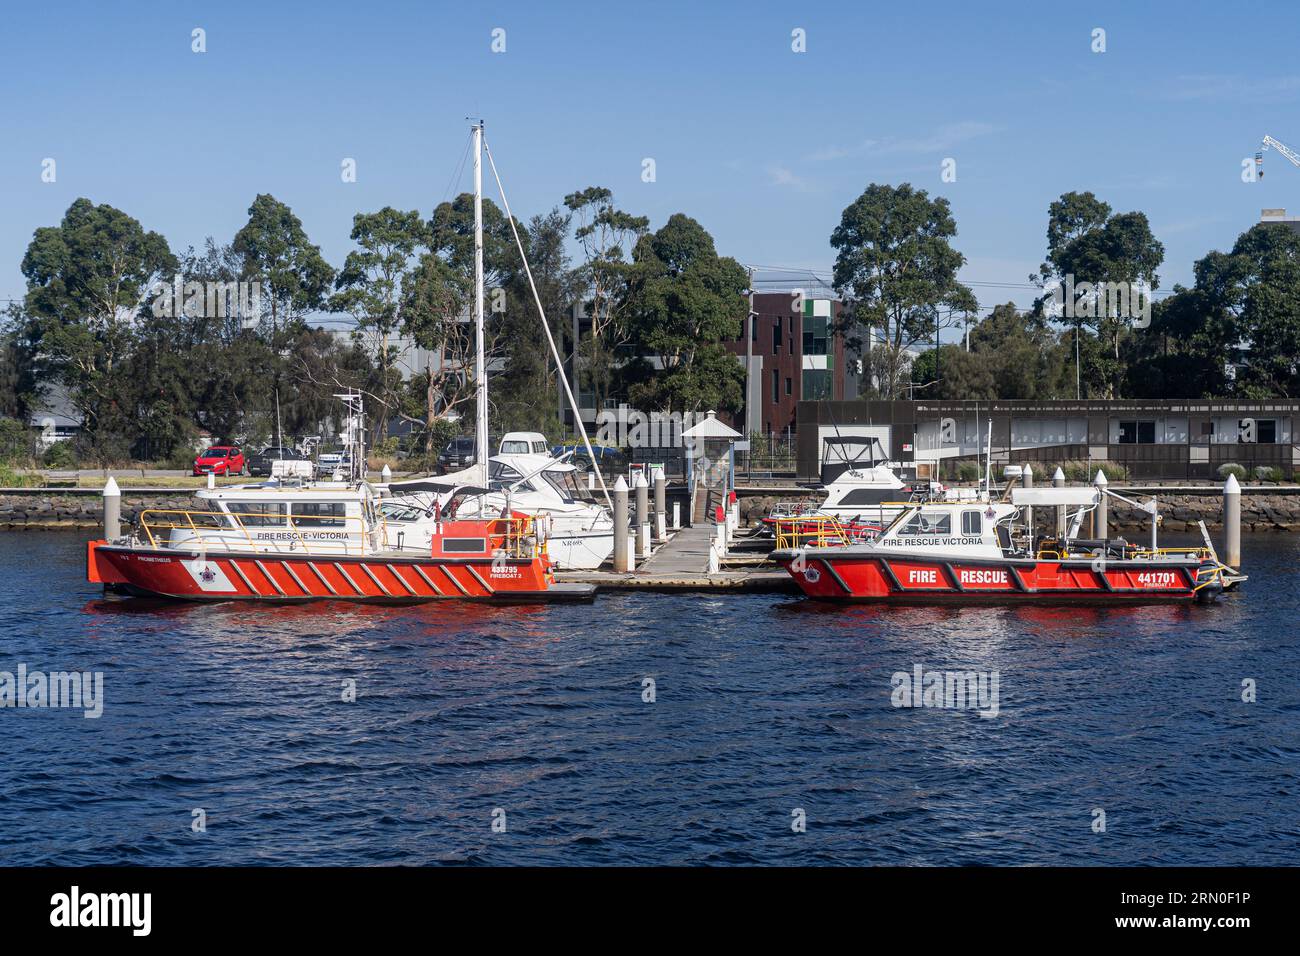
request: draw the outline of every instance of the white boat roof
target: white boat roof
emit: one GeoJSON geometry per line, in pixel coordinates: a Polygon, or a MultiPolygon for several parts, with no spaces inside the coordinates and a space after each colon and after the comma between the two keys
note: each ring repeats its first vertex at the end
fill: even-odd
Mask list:
{"type": "Polygon", "coordinates": [[[567,461],[559,461],[547,455],[537,454],[502,454],[494,456],[489,460],[508,466],[517,471],[522,475],[528,475],[539,471],[556,472],[563,472],[576,471],[576,466],[567,461]]]}
{"type": "Polygon", "coordinates": [[[1076,505],[1086,505],[1095,504],[1098,499],[1098,493],[1095,488],[1089,487],[1063,488],[1012,488],[1011,499],[1014,504],[1031,506],[1076,505]]]}
{"type": "Polygon", "coordinates": [[[374,491],[367,483],[357,486],[342,482],[292,482],[284,483],[273,481],[260,484],[229,486],[212,489],[200,489],[194,494],[201,500],[242,501],[283,501],[287,502],[316,500],[329,502],[359,500],[365,497],[374,497],[374,491]]]}

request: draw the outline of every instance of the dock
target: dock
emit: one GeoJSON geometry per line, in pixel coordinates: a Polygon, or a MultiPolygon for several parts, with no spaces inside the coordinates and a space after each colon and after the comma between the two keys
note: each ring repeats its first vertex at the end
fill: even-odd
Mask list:
{"type": "Polygon", "coordinates": [[[556,581],[594,584],[605,590],[688,591],[712,591],[717,590],[784,593],[798,593],[797,585],[785,570],[747,569],[724,569],[711,575],[708,571],[710,544],[714,536],[714,524],[701,522],[671,533],[667,541],[660,545],[633,571],[626,573],[602,570],[556,572],[556,581]]]}

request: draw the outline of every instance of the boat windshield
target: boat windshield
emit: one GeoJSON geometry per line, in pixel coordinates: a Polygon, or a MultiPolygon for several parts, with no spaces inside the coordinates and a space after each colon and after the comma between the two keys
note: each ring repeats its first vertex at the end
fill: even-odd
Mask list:
{"type": "Polygon", "coordinates": [[[566,502],[573,502],[582,496],[582,491],[576,479],[577,471],[547,471],[542,473],[542,477],[547,481],[566,502]]]}
{"type": "Polygon", "coordinates": [[[903,507],[899,512],[880,533],[877,537],[883,537],[888,534],[911,516],[917,512],[903,507]]]}

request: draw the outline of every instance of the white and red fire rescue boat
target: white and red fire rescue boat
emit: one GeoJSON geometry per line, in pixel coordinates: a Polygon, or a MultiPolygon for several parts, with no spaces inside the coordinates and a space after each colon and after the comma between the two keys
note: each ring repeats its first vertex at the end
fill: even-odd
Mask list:
{"type": "Polygon", "coordinates": [[[377,509],[367,485],[329,489],[318,484],[294,488],[247,487],[202,493],[208,511],[145,510],[133,533],[113,541],[88,542],[88,579],[113,593],[201,601],[250,600],[281,602],[332,600],[392,603],[414,603],[451,599],[526,603],[593,599],[594,585],[555,582],[544,530],[533,517],[519,514],[479,520],[435,520],[427,549],[413,549],[396,537],[377,509]]]}
{"type": "MultiPolygon", "coordinates": [[[[1002,499],[908,501],[888,527],[873,541],[842,546],[826,533],[802,539],[797,533],[780,535],[772,559],[784,567],[807,596],[838,601],[876,601],[900,603],[1014,603],[1019,602],[1117,604],[1210,600],[1243,577],[1220,563],[1211,548],[1155,548],[1141,547],[1121,539],[1097,540],[1077,537],[1082,518],[1107,491],[1093,488],[1008,489],[1002,499]],[[1029,526],[1016,527],[1023,510],[1036,506],[1075,508],[1066,534],[1057,538],[1036,537],[1029,526]],[[831,547],[816,546],[829,539],[831,547]]],[[[1153,523],[1159,519],[1150,505],[1153,523]]]]}

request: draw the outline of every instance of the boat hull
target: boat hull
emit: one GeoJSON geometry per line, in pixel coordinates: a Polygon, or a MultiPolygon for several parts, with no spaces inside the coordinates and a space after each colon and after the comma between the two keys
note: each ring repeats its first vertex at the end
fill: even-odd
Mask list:
{"type": "Polygon", "coordinates": [[[994,559],[967,559],[832,548],[776,551],[771,557],[789,573],[806,596],[824,600],[925,604],[947,603],[968,604],[1045,603],[1064,604],[1137,604],[1207,600],[1221,592],[1217,568],[1212,563],[1193,561],[1110,560],[1103,563],[1088,560],[994,559]]]}
{"type": "Polygon", "coordinates": [[[539,603],[592,600],[596,591],[592,585],[555,584],[546,562],[540,558],[447,557],[379,555],[285,555],[266,553],[198,552],[111,545],[101,540],[88,544],[88,580],[116,593],[191,601],[253,600],[286,603],[326,600],[375,603],[413,604],[442,600],[539,603]]]}

